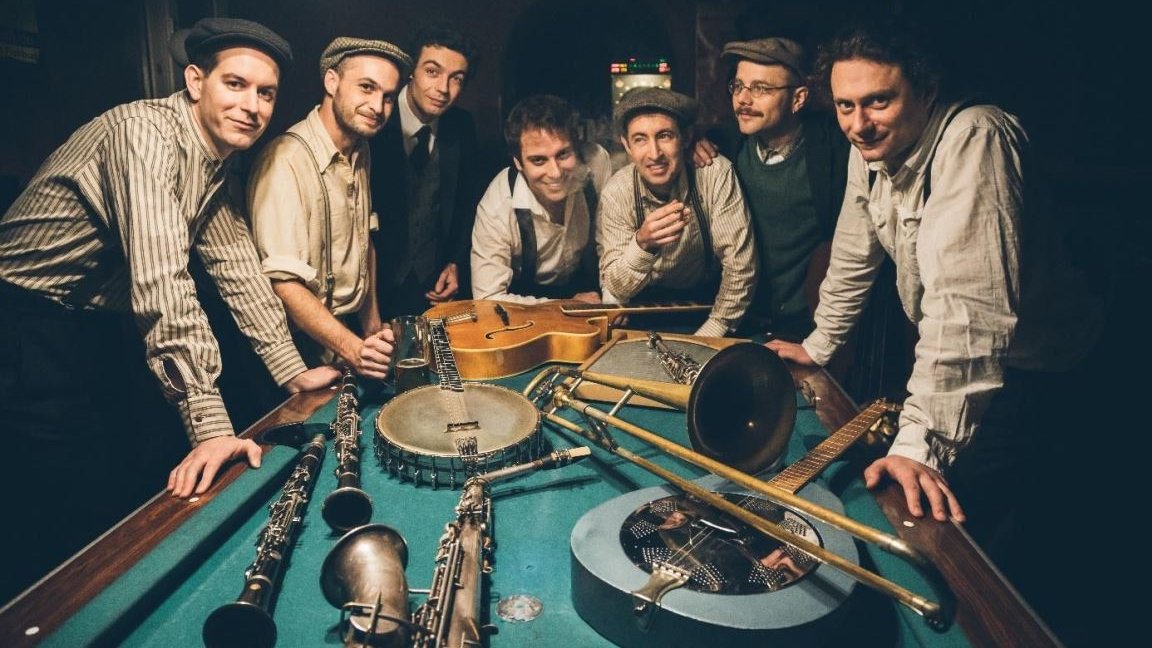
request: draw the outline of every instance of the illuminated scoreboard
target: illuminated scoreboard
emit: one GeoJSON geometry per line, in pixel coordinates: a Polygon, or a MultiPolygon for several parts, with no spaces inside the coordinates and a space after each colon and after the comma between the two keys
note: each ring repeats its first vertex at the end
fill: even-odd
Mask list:
{"type": "Polygon", "coordinates": [[[671,89],[672,83],[671,68],[666,58],[649,59],[640,59],[632,57],[624,61],[618,61],[610,63],[611,86],[611,93],[613,106],[617,104],[627,91],[639,87],[655,87],[671,89]]]}

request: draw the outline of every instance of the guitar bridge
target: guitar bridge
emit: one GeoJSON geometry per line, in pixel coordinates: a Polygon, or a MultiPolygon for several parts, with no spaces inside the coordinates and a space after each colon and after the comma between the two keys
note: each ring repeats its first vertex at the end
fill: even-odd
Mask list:
{"type": "Polygon", "coordinates": [[[445,433],[475,432],[480,430],[480,426],[478,420],[472,420],[474,421],[456,422],[449,422],[446,427],[445,433]]]}

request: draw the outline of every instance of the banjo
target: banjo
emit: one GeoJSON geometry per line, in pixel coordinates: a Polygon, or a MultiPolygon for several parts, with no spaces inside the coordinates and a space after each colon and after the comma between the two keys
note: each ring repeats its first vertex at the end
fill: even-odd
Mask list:
{"type": "Polygon", "coordinates": [[[408,390],[395,397],[381,408],[376,419],[375,453],[383,468],[393,476],[420,485],[461,487],[469,476],[534,460],[541,454],[540,412],[523,394],[500,386],[462,382],[446,328],[455,320],[429,317],[429,334],[438,383],[408,390]]]}

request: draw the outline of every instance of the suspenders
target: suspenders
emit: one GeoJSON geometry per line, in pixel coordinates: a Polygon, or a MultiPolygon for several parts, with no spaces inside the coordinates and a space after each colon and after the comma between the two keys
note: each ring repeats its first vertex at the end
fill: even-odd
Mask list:
{"type": "MultiPolygon", "coordinates": [[[[524,208],[515,208],[515,213],[522,243],[521,271],[513,280],[514,292],[534,292],[530,290],[524,290],[518,287],[536,286],[536,276],[538,265],[538,249],[531,210],[524,208]]],[[[590,176],[583,188],[583,192],[587,207],[589,220],[589,239],[581,258],[581,266],[577,272],[584,269],[585,264],[589,261],[589,249],[595,254],[595,218],[598,202],[598,196],[590,176]]],[[[508,180],[510,194],[514,192],[518,171],[514,165],[509,167],[508,180]]],[[[577,279],[575,274],[572,279],[577,279]]],[[[594,256],[590,259],[594,261],[594,256]]]]}
{"type": "Polygon", "coordinates": [[[312,163],[318,178],[325,208],[325,240],[323,249],[325,270],[324,299],[325,306],[331,313],[335,283],[332,258],[332,231],[330,198],[326,187],[324,183],[323,174],[306,141],[298,134],[287,130],[284,134],[292,137],[301,143],[305,148],[308,158],[312,163]]]}

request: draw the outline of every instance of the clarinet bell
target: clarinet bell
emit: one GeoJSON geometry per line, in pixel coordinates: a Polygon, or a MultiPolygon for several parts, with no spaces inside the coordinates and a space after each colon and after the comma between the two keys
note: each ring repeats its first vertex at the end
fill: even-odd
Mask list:
{"type": "Polygon", "coordinates": [[[277,629],[274,621],[268,612],[256,604],[240,601],[236,601],[217,608],[205,621],[202,632],[203,641],[207,648],[273,648],[277,639],[277,629]]]}
{"type": "Polygon", "coordinates": [[[321,569],[320,582],[325,598],[334,606],[348,613],[345,641],[350,645],[395,646],[408,646],[410,616],[405,571],[408,553],[406,543],[397,531],[383,524],[369,524],[351,530],[342,537],[327,555],[321,569]]]}

